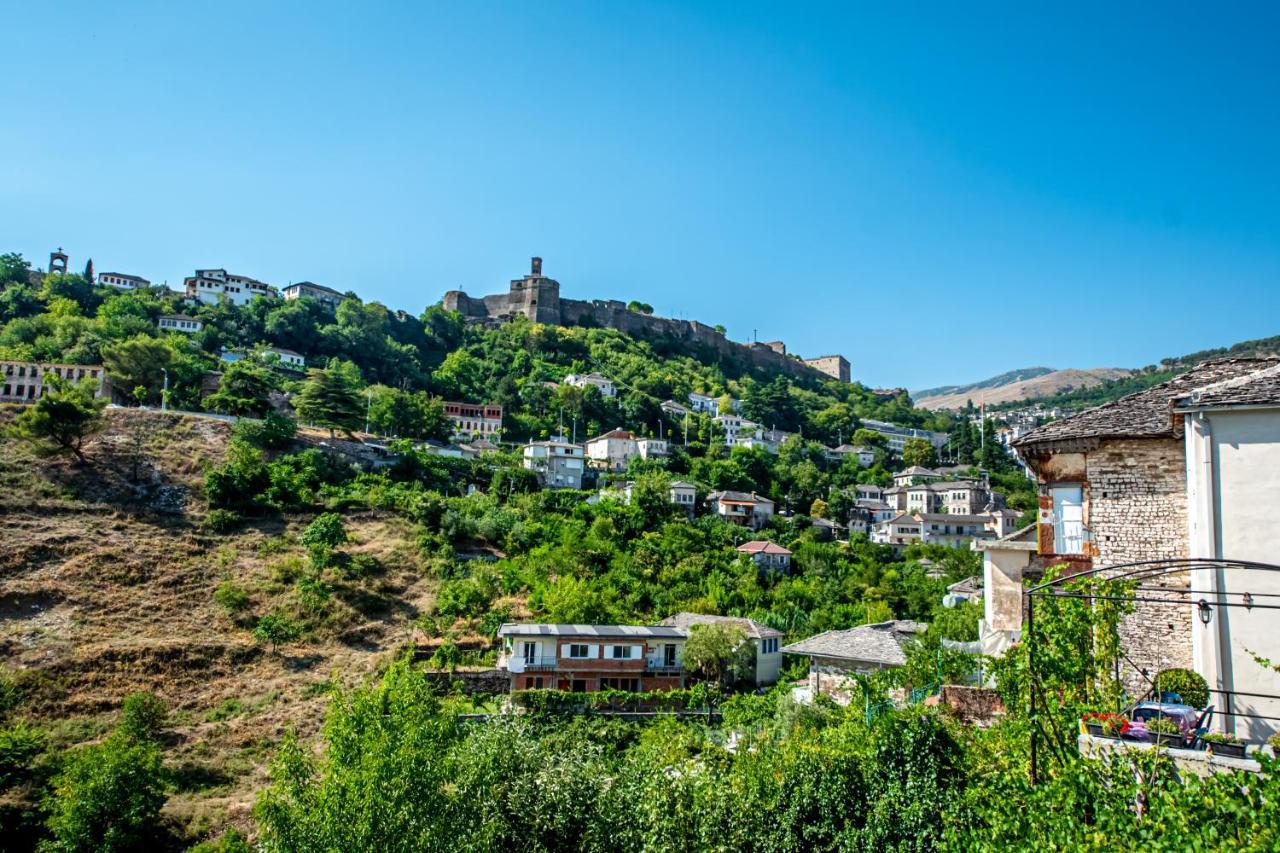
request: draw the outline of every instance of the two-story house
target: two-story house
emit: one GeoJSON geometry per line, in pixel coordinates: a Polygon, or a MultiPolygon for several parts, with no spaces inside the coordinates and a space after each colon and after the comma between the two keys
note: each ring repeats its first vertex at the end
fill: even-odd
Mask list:
{"type": "Polygon", "coordinates": [[[292,283],[281,290],[284,300],[295,300],[305,298],[310,298],[331,309],[335,309],[345,297],[343,293],[332,288],[307,281],[292,283]]]}
{"type": "Polygon", "coordinates": [[[159,316],[157,323],[159,329],[163,331],[174,331],[186,334],[194,334],[202,330],[204,324],[194,317],[184,314],[165,314],[159,316]]]}
{"type": "Polygon", "coordinates": [[[597,388],[604,397],[611,398],[615,397],[617,393],[616,387],[612,381],[601,374],[593,372],[588,374],[568,374],[564,380],[565,384],[582,388],[591,387],[597,388]]]}
{"type": "Polygon", "coordinates": [[[684,685],[683,649],[688,633],[680,628],[660,626],[604,625],[529,623],[506,623],[498,629],[498,638],[503,642],[497,667],[509,673],[511,690],[551,689],[575,692],[593,692],[610,689],[638,692],[677,689],[684,685]]]}
{"type": "Polygon", "coordinates": [[[475,436],[486,438],[496,437],[502,430],[503,406],[492,404],[476,404],[454,401],[443,401],[444,416],[452,423],[453,436],[460,439],[475,436]]]}
{"type": "Polygon", "coordinates": [[[631,432],[620,427],[588,440],[584,444],[585,455],[592,467],[611,472],[624,471],[631,459],[640,456],[640,452],[637,437],[631,432]]]}
{"type": "Polygon", "coordinates": [[[790,572],[792,552],[788,549],[771,541],[765,540],[753,540],[740,545],[735,549],[740,553],[747,555],[761,568],[769,573],[786,574],[790,572]]]}
{"type": "Polygon", "coordinates": [[[71,383],[89,382],[95,387],[95,396],[102,396],[108,387],[105,369],[100,365],[84,365],[12,361],[0,361],[0,402],[33,402],[45,394],[50,386],[52,377],[71,383]]]}
{"type": "Polygon", "coordinates": [[[774,514],[775,504],[771,499],[752,493],[725,490],[712,492],[707,495],[706,501],[713,513],[726,521],[748,527],[753,530],[758,530],[767,524],[774,514]]]}
{"type": "MultiPolygon", "coordinates": [[[[1280,532],[1280,357],[1222,359],[1206,362],[1173,379],[1086,412],[1038,427],[1013,443],[1040,485],[1040,507],[1034,532],[1038,560],[1045,566],[1062,564],[1073,570],[1119,566],[1141,561],[1228,560],[1275,564],[1280,532]]],[[[1244,739],[1259,740],[1275,730],[1276,722],[1261,717],[1280,717],[1280,702],[1259,694],[1280,695],[1280,675],[1259,665],[1253,655],[1280,661],[1280,637],[1272,611],[1245,604],[1280,594],[1280,572],[1246,568],[1226,569],[1210,564],[1142,582],[1146,593],[1121,624],[1121,678],[1132,695],[1142,695],[1157,672],[1170,667],[1193,668],[1208,680],[1221,723],[1244,739]]],[[[1021,613],[995,613],[1006,632],[1019,629],[1021,613]]],[[[988,595],[1006,585],[987,582],[988,595]]],[[[1013,607],[1012,595],[1002,597],[1005,608],[1013,607]]]]}
{"type": "Polygon", "coordinates": [[[522,461],[523,467],[538,474],[540,481],[544,488],[558,488],[581,489],[584,466],[584,455],[582,446],[564,441],[561,437],[545,441],[533,441],[523,446],[522,453],[522,461]]]}

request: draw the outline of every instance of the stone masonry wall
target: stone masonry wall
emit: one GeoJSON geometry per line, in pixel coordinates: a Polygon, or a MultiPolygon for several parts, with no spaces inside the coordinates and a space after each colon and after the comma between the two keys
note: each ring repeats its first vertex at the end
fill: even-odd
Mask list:
{"type": "MultiPolygon", "coordinates": [[[[1088,454],[1089,524],[1096,549],[1095,566],[1103,567],[1148,560],[1186,558],[1188,550],[1185,465],[1183,443],[1180,439],[1110,440],[1088,454]]],[[[1150,679],[1163,668],[1192,666],[1192,608],[1191,604],[1139,603],[1120,625],[1121,645],[1129,660],[1121,661],[1121,679],[1134,698],[1148,691],[1150,679]]],[[[1163,596],[1156,588],[1137,594],[1149,597],[1179,597],[1171,591],[1188,588],[1189,576],[1182,574],[1143,583],[1144,587],[1169,589],[1163,596]]]]}

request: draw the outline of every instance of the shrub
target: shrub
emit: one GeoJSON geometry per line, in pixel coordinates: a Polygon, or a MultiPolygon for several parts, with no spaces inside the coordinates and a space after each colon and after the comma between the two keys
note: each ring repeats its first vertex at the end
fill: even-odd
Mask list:
{"type": "Polygon", "coordinates": [[[1170,692],[1178,694],[1186,704],[1196,708],[1203,708],[1208,702],[1208,688],[1205,679],[1194,671],[1182,668],[1171,668],[1159,672],[1154,680],[1156,693],[1170,692]]]}
{"type": "Polygon", "coordinates": [[[336,567],[342,576],[349,579],[353,579],[381,572],[383,568],[376,558],[368,554],[353,554],[348,559],[338,562],[336,567]]]}
{"type": "Polygon", "coordinates": [[[318,573],[310,573],[298,579],[296,586],[302,605],[308,610],[314,612],[321,610],[332,593],[332,587],[321,578],[318,573]]]}
{"type": "Polygon", "coordinates": [[[250,599],[246,591],[227,578],[216,589],[214,593],[214,601],[229,613],[234,614],[243,610],[249,606],[250,599]]]}
{"type": "Polygon", "coordinates": [[[1179,727],[1173,720],[1166,718],[1159,718],[1147,721],[1146,727],[1149,732],[1165,734],[1180,734],[1181,731],[1179,727]]]}
{"type": "Polygon", "coordinates": [[[46,739],[43,732],[24,721],[20,720],[11,725],[0,729],[0,791],[27,780],[33,760],[44,750],[46,739]]]}
{"type": "Polygon", "coordinates": [[[311,522],[301,536],[300,540],[302,544],[310,549],[320,546],[331,548],[335,547],[346,542],[348,538],[341,516],[336,513],[323,513],[311,522]]]}
{"type": "Polygon", "coordinates": [[[248,842],[245,836],[235,829],[228,829],[217,839],[201,842],[189,848],[188,853],[251,853],[254,849],[248,842]]]}
{"type": "Polygon", "coordinates": [[[302,632],[300,626],[286,615],[278,613],[270,613],[260,618],[253,632],[255,640],[261,643],[269,643],[273,651],[277,649],[279,644],[289,642],[298,638],[302,632]]]}
{"type": "Polygon", "coordinates": [[[287,449],[296,437],[297,425],[292,419],[272,412],[261,421],[249,420],[240,420],[233,429],[234,436],[258,447],[275,450],[287,449]]]}
{"type": "Polygon", "coordinates": [[[206,515],[203,524],[205,529],[214,533],[225,533],[239,526],[243,519],[241,515],[235,511],[224,509],[212,509],[206,515]]]}
{"type": "Polygon", "coordinates": [[[154,740],[164,726],[167,718],[167,710],[163,702],[151,692],[138,692],[126,696],[122,704],[122,717],[117,729],[120,735],[132,741],[154,740]]]}
{"type": "Polygon", "coordinates": [[[1202,740],[1209,743],[1232,744],[1238,744],[1242,742],[1235,736],[1229,733],[1217,732],[1212,732],[1206,734],[1201,737],[1202,740]]]}
{"type": "Polygon", "coordinates": [[[165,796],[166,779],[159,750],[153,743],[114,736],[102,744],[82,748],[71,754],[60,774],[55,778],[47,825],[53,836],[52,851],[118,851],[144,848],[154,831],[165,796]]]}

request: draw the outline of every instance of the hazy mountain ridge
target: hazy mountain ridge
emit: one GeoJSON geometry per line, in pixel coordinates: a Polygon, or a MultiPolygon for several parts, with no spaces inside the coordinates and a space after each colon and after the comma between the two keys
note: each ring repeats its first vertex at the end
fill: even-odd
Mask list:
{"type": "Polygon", "coordinates": [[[987,379],[962,385],[949,385],[926,389],[911,391],[912,399],[922,399],[960,394],[975,390],[995,388],[1016,382],[1041,376],[1054,372],[1055,368],[1047,367],[1030,367],[1008,371],[987,379]]]}
{"type": "MultiPolygon", "coordinates": [[[[987,405],[1042,398],[1070,390],[1094,387],[1105,382],[1129,376],[1133,371],[1122,368],[1103,368],[1083,369],[1070,368],[1059,370],[1047,370],[1026,377],[1025,371],[1011,371],[981,382],[963,386],[952,386],[958,390],[940,393],[946,389],[934,389],[934,393],[928,393],[912,397],[918,407],[934,410],[963,408],[971,399],[976,405],[984,401],[987,405]]],[[[1042,368],[1029,368],[1038,372],[1042,368]]]]}

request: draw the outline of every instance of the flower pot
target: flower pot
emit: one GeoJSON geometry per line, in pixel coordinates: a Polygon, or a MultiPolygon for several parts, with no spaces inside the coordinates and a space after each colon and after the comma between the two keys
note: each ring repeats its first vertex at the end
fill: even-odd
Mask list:
{"type": "Polygon", "coordinates": [[[1102,725],[1093,723],[1086,723],[1086,727],[1090,736],[1097,737],[1109,737],[1104,732],[1102,725]]]}
{"type": "Polygon", "coordinates": [[[1208,742],[1207,747],[1212,754],[1223,757],[1246,758],[1246,744],[1230,743],[1208,742]]]}
{"type": "Polygon", "coordinates": [[[1166,748],[1185,748],[1186,744],[1182,735],[1157,732],[1153,732],[1151,736],[1154,742],[1166,748]]]}

